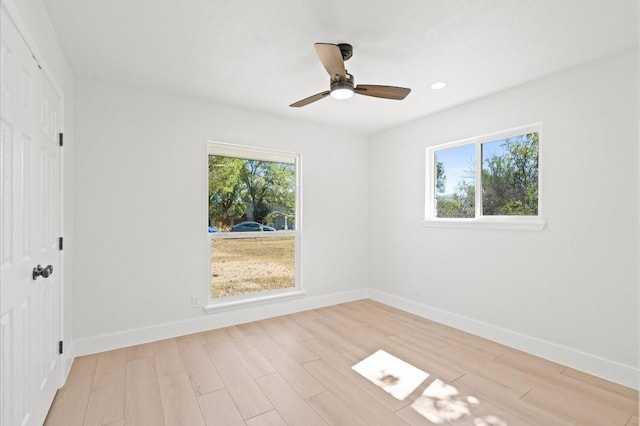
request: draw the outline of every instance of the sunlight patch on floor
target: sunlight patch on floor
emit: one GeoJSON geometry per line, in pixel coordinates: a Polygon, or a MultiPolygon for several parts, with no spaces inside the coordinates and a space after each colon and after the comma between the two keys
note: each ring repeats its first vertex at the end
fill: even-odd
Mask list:
{"type": "Polygon", "coordinates": [[[398,400],[403,400],[413,392],[429,375],[429,374],[405,362],[382,350],[378,351],[353,366],[352,369],[378,386],[398,400]]]}
{"type": "Polygon", "coordinates": [[[490,415],[479,417],[473,415],[472,409],[480,405],[480,401],[476,398],[470,395],[461,394],[454,386],[446,384],[440,380],[436,379],[433,383],[430,384],[411,406],[417,412],[431,422],[437,424],[442,424],[460,421],[466,417],[471,417],[473,426],[507,426],[507,422],[496,416],[490,415]]]}
{"type": "MultiPolygon", "coordinates": [[[[481,415],[480,402],[475,396],[462,394],[457,388],[436,378],[415,400],[410,406],[413,410],[432,423],[437,424],[462,423],[477,426],[507,426],[507,422],[496,415],[486,415],[486,406],[485,413],[481,415]]],[[[428,378],[429,374],[398,358],[382,350],[378,351],[352,366],[352,369],[397,399],[402,401],[410,395],[428,378]]]]}

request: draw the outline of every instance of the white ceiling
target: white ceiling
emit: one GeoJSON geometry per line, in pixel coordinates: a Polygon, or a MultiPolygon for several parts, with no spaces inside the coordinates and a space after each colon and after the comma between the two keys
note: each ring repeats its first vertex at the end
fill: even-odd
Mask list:
{"type": "Polygon", "coordinates": [[[340,0],[43,0],[76,77],[108,80],[216,102],[299,120],[311,121],[370,134],[461,103],[636,45],[638,41],[638,13],[636,0],[396,0],[392,1],[340,0]],[[315,54],[314,42],[347,43],[354,45],[354,55],[345,65],[358,83],[393,85],[413,88],[411,93],[403,102],[359,96],[343,101],[327,98],[302,108],[289,108],[290,103],[328,89],[328,76],[315,54]],[[430,89],[431,82],[447,80],[447,88],[437,91],[430,89]]]}

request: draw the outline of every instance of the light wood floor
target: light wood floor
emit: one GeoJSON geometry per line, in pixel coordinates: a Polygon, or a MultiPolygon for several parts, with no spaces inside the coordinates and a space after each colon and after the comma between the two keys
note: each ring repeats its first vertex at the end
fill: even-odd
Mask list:
{"type": "Polygon", "coordinates": [[[364,300],[77,358],[65,386],[58,391],[45,425],[153,425],[250,425],[397,425],[401,424],[512,425],[638,425],[638,392],[633,390],[368,300],[364,300]],[[380,349],[428,373],[428,378],[405,400],[398,400],[354,371],[350,367],[380,349]]]}

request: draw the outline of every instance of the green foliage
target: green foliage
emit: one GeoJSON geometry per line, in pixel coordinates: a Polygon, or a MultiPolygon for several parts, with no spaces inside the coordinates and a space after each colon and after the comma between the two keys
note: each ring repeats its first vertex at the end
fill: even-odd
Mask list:
{"type": "Polygon", "coordinates": [[[443,163],[441,162],[436,161],[436,191],[439,193],[444,193],[445,191],[446,178],[443,163]]]}
{"type": "Polygon", "coordinates": [[[225,218],[241,216],[246,208],[241,198],[242,190],[242,186],[239,177],[244,165],[243,160],[234,158],[223,157],[210,155],[208,160],[209,172],[209,217],[225,218]]]}
{"type": "Polygon", "coordinates": [[[272,212],[279,211],[293,213],[295,209],[295,165],[265,161],[240,159],[214,156],[209,156],[209,209],[210,217],[219,217],[226,218],[239,217],[244,213],[249,213],[252,219],[258,222],[264,222],[272,212]]]}
{"type": "MultiPolygon", "coordinates": [[[[501,152],[483,159],[482,172],[482,201],[483,215],[538,215],[538,167],[539,133],[529,133],[524,135],[505,139],[501,146],[501,152]]],[[[445,194],[446,175],[442,163],[436,162],[437,217],[446,218],[475,218],[475,185],[463,180],[459,182],[455,193],[445,194]]],[[[472,168],[467,171],[468,177],[474,177],[475,173],[472,168]]]]}
{"type": "Polygon", "coordinates": [[[483,182],[483,215],[538,215],[538,159],[539,137],[538,133],[530,133],[512,138],[506,139],[502,146],[505,154],[492,156],[483,160],[482,178],[483,182]]]}
{"type": "Polygon", "coordinates": [[[473,218],[475,215],[475,185],[463,181],[459,181],[458,185],[455,193],[440,195],[437,198],[437,217],[444,218],[473,218]]]}

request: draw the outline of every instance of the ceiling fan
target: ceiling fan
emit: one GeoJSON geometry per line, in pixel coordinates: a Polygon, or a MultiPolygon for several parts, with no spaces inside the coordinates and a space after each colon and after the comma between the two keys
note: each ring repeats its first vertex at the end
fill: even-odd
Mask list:
{"type": "Polygon", "coordinates": [[[329,95],[336,99],[345,99],[349,98],[355,94],[387,99],[402,100],[410,93],[411,89],[407,88],[392,86],[360,84],[356,86],[354,82],[354,77],[346,71],[344,61],[350,59],[353,53],[353,47],[349,44],[343,43],[339,44],[323,43],[315,43],[314,46],[320,61],[330,76],[330,86],[329,90],[321,92],[291,104],[290,107],[301,107],[324,98],[329,95]]]}

